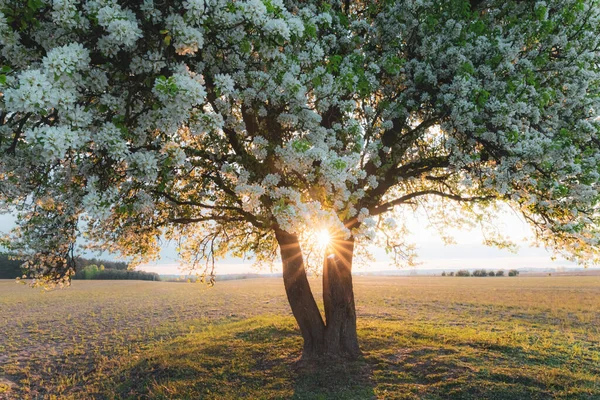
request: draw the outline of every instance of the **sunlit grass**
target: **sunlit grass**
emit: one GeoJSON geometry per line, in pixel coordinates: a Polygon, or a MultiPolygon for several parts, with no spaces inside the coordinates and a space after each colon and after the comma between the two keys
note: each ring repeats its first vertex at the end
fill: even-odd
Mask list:
{"type": "MultiPolygon", "coordinates": [[[[335,364],[323,366],[324,370],[297,366],[301,341],[290,314],[280,278],[223,282],[211,290],[202,285],[153,282],[75,282],[72,289],[43,293],[6,281],[0,282],[0,398],[46,398],[53,395],[60,399],[113,398],[291,398],[446,398],[501,399],[548,398],[585,399],[600,398],[600,277],[496,278],[355,278],[360,342],[366,356],[358,362],[343,366],[335,364]]],[[[312,285],[319,297],[318,280],[312,285]]]]}

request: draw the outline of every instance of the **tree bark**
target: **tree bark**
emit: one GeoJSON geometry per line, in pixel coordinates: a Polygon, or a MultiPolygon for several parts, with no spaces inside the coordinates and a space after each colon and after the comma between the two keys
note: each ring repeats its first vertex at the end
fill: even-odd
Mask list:
{"type": "Polygon", "coordinates": [[[327,352],[336,355],[341,355],[347,358],[356,359],[361,353],[359,348],[356,327],[356,315],[351,272],[354,247],[354,239],[348,240],[338,240],[332,241],[330,254],[325,257],[323,275],[323,296],[326,320],[325,339],[325,347],[327,352]]]}
{"type": "Polygon", "coordinates": [[[302,358],[305,359],[317,358],[324,354],[324,340],[325,326],[321,314],[315,301],[309,284],[304,266],[303,257],[297,236],[289,233],[280,229],[275,229],[276,238],[279,244],[282,261],[284,286],[292,312],[299,326],[304,341],[302,358]]]}
{"type": "Polygon", "coordinates": [[[283,277],[286,293],[294,316],[299,326],[304,342],[302,359],[313,359],[323,357],[341,357],[355,359],[361,354],[359,349],[356,330],[356,316],[352,283],[351,270],[354,245],[354,240],[336,241],[331,247],[334,251],[325,259],[323,275],[323,297],[327,326],[324,322],[322,316],[314,299],[307,277],[300,246],[297,236],[279,229],[275,229],[275,235],[280,247],[283,269],[283,277]]]}

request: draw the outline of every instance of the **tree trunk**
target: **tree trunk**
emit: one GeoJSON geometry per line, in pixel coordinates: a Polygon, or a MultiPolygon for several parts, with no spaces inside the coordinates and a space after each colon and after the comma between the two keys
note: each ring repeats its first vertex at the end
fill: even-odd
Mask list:
{"type": "Polygon", "coordinates": [[[286,232],[280,229],[276,229],[275,232],[277,240],[279,244],[282,261],[284,286],[292,312],[299,326],[304,342],[302,358],[306,359],[320,357],[324,352],[324,338],[325,326],[321,314],[315,301],[309,284],[304,266],[303,257],[297,236],[286,232]]]}
{"type": "Polygon", "coordinates": [[[356,316],[352,284],[351,270],[354,245],[353,240],[337,242],[332,255],[326,257],[323,274],[323,296],[327,326],[324,322],[313,296],[307,277],[300,246],[297,236],[286,232],[280,229],[275,229],[275,235],[280,247],[283,269],[283,278],[287,296],[294,316],[299,326],[304,342],[302,358],[307,359],[319,358],[324,356],[342,357],[354,359],[360,355],[356,331],[356,316]]]}
{"type": "Polygon", "coordinates": [[[331,254],[327,255],[324,262],[323,277],[323,296],[326,320],[325,341],[325,348],[330,353],[343,355],[348,358],[355,359],[361,354],[358,343],[356,328],[356,314],[351,273],[354,245],[354,239],[347,240],[333,241],[331,247],[331,254]]]}

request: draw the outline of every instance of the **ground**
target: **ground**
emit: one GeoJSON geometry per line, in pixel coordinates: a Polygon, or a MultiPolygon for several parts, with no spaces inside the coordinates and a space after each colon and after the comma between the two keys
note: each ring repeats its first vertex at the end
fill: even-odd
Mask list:
{"type": "Polygon", "coordinates": [[[199,284],[129,281],[75,281],[70,289],[47,292],[0,280],[0,399],[56,398],[61,399],[227,399],[231,398],[268,399],[292,398],[303,399],[600,399],[600,276],[576,277],[572,276],[467,278],[447,277],[359,277],[355,279],[359,334],[364,357],[355,363],[330,362],[317,365],[299,363],[301,340],[287,304],[281,279],[273,278],[221,282],[211,289],[199,284]]]}

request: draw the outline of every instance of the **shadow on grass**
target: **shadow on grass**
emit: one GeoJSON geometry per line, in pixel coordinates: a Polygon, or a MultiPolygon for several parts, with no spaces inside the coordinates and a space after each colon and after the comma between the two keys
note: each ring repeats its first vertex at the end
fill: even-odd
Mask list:
{"type": "Polygon", "coordinates": [[[216,325],[205,331],[180,338],[143,354],[143,358],[128,365],[107,381],[103,395],[110,398],[187,399],[284,399],[371,399],[375,398],[396,399],[545,399],[551,398],[590,399],[600,394],[597,379],[570,369],[540,365],[539,361],[531,365],[526,364],[526,355],[516,347],[507,346],[490,349],[478,343],[463,343],[443,344],[435,337],[410,341],[410,332],[400,331],[392,325],[360,332],[365,357],[353,363],[325,362],[317,365],[303,366],[299,362],[301,339],[292,319],[275,316],[265,316],[242,321],[216,325]]]}
{"type": "Polygon", "coordinates": [[[291,319],[278,317],[260,317],[238,322],[216,325],[209,330],[196,334],[192,334],[156,348],[139,361],[130,364],[107,382],[103,395],[116,398],[181,399],[235,399],[239,398],[256,399],[366,399],[375,398],[371,372],[368,365],[364,360],[351,363],[327,363],[316,365],[305,365],[299,362],[302,340],[291,319]]]}

